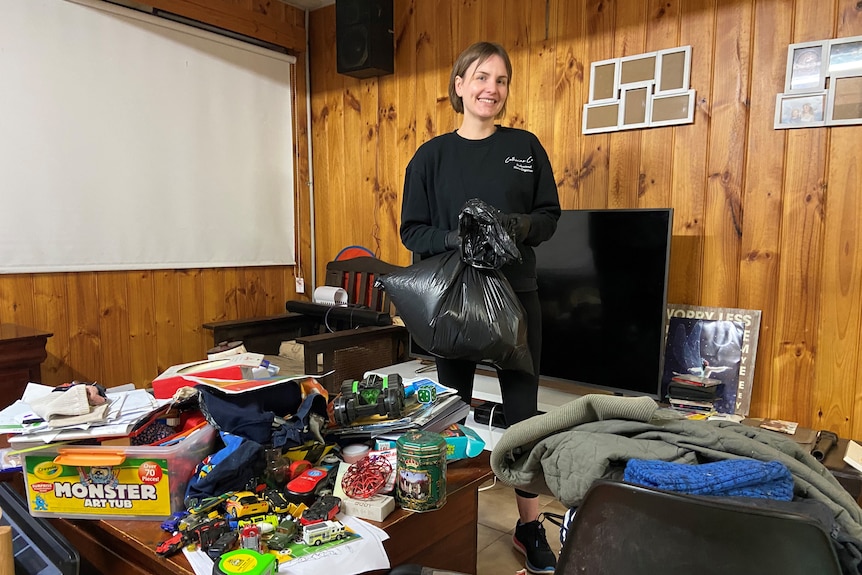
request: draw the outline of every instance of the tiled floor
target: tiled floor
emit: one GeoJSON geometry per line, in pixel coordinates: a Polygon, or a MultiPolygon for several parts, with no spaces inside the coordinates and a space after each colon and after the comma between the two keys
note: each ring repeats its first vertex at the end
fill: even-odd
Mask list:
{"type": "MultiPolygon", "coordinates": [[[[490,487],[479,492],[478,559],[478,575],[513,575],[524,568],[524,557],[512,547],[512,537],[518,514],[513,489],[498,482],[494,485],[492,480],[482,487],[490,487]]],[[[559,553],[560,546],[559,537],[559,528],[548,520],[543,522],[548,541],[555,553],[559,553]]],[[[556,500],[548,496],[540,495],[540,510],[561,514],[565,513],[566,508],[556,500]]]]}

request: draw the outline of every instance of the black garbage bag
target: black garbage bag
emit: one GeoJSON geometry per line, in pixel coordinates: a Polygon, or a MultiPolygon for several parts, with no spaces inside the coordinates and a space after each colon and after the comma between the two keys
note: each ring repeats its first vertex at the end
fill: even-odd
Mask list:
{"type": "Polygon", "coordinates": [[[498,269],[507,263],[521,260],[521,256],[516,244],[504,225],[505,216],[497,209],[478,199],[471,199],[465,203],[459,216],[459,234],[462,239],[462,257],[465,262],[473,267],[487,269],[498,269]]]}
{"type": "Polygon", "coordinates": [[[531,372],[533,366],[527,345],[525,312],[506,277],[498,269],[481,269],[467,265],[456,251],[450,251],[421,261],[408,267],[388,273],[378,278],[377,282],[390,296],[406,326],[419,345],[434,355],[445,358],[456,358],[490,362],[498,368],[531,372]]]}

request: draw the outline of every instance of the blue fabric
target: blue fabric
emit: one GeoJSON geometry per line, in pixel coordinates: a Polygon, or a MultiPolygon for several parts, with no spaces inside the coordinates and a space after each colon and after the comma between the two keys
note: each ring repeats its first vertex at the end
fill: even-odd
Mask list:
{"type": "Polygon", "coordinates": [[[793,497],[793,478],[786,466],[778,461],[770,461],[766,462],[746,459],[732,459],[697,465],[693,465],[655,460],[641,460],[633,459],[628,461],[624,475],[624,480],[631,483],[676,492],[695,495],[713,495],[751,497],[790,501],[793,497]]]}

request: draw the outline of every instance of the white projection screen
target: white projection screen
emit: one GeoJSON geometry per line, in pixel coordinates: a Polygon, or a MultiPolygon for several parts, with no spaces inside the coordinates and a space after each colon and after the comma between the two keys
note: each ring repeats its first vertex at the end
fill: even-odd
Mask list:
{"type": "Polygon", "coordinates": [[[294,264],[294,189],[291,75],[293,57],[97,0],[0,0],[0,273],[154,269],[294,264]]]}

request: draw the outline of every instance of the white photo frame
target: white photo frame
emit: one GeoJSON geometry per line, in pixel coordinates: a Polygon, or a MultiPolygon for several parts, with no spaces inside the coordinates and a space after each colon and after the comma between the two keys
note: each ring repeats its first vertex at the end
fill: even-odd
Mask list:
{"type": "Polygon", "coordinates": [[[844,125],[855,125],[862,124],[862,72],[856,71],[845,72],[832,74],[830,88],[828,92],[827,104],[825,116],[825,124],[829,126],[844,125]]]}
{"type": "Polygon", "coordinates": [[[618,59],[612,59],[592,63],[590,71],[590,86],[589,103],[595,103],[615,101],[619,98],[619,72],[620,68],[618,59]]]}
{"type": "Polygon", "coordinates": [[[656,74],[656,82],[655,95],[684,92],[690,89],[691,57],[691,45],[678,48],[661,50],[657,52],[656,74]]]}
{"type": "Polygon", "coordinates": [[[649,125],[652,127],[676,125],[692,123],[694,118],[695,98],[695,90],[690,89],[686,92],[678,92],[653,96],[650,106],[650,116],[649,125]]]}
{"type": "Polygon", "coordinates": [[[854,72],[858,75],[862,75],[862,36],[833,39],[828,44],[828,52],[825,56],[827,73],[830,75],[836,75],[840,74],[844,77],[848,77],[849,72],[854,72]]]}
{"type": "Polygon", "coordinates": [[[631,87],[638,87],[648,83],[655,83],[657,64],[657,52],[650,52],[619,58],[619,84],[620,89],[631,87]]]}
{"type": "Polygon", "coordinates": [[[788,57],[786,66],[785,93],[810,93],[825,89],[826,72],[828,67],[826,47],[828,43],[824,41],[791,44],[788,48],[788,57]]]}
{"type": "Polygon", "coordinates": [[[620,128],[620,110],[622,109],[620,101],[608,102],[588,104],[584,106],[582,134],[588,134],[601,133],[618,131],[620,128]]]}
{"type": "Polygon", "coordinates": [[[651,99],[650,97],[651,85],[638,86],[622,90],[619,117],[620,129],[634,129],[648,126],[651,112],[651,99]]]}
{"type": "Polygon", "coordinates": [[[816,93],[778,94],[776,100],[776,106],[774,122],[774,129],[783,129],[817,127],[826,125],[827,104],[827,89],[816,93]]]}

